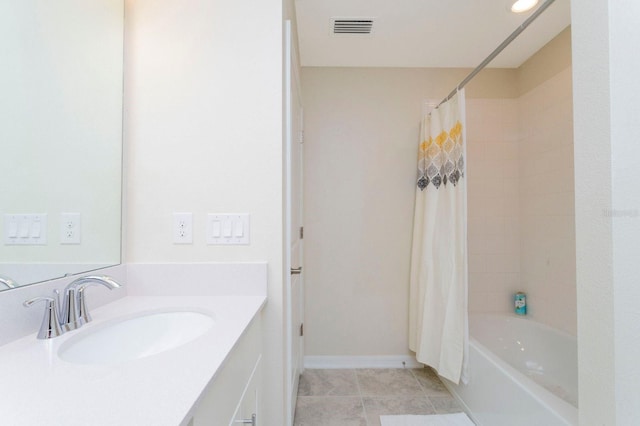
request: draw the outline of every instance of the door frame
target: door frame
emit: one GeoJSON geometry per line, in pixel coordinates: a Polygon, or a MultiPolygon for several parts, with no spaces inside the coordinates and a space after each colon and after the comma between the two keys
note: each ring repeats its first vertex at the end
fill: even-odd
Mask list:
{"type": "MultiPolygon", "coordinates": [[[[285,242],[284,264],[285,328],[286,353],[285,374],[285,407],[286,425],[292,426],[294,419],[296,395],[299,381],[299,377],[292,377],[293,353],[293,304],[297,302],[301,321],[304,317],[304,273],[297,275],[299,282],[299,296],[297,301],[292,300],[291,251],[292,231],[292,214],[300,214],[300,226],[302,226],[303,186],[303,150],[303,115],[300,80],[298,70],[297,52],[293,43],[291,21],[286,19],[284,28],[285,32],[284,88],[285,98],[285,216],[284,236],[285,242]],[[298,205],[299,211],[293,212],[292,197],[292,169],[291,165],[294,160],[299,161],[300,176],[294,177],[299,179],[300,197],[298,205]],[[300,135],[293,135],[293,104],[301,106],[299,113],[300,135]],[[292,159],[292,147],[294,143],[299,143],[299,158],[292,159]],[[293,103],[294,87],[297,98],[297,103],[293,103]]],[[[302,335],[299,340],[298,363],[301,372],[303,371],[304,347],[304,341],[302,335]]],[[[303,262],[303,243],[301,237],[299,245],[299,251],[300,267],[303,262]]]]}

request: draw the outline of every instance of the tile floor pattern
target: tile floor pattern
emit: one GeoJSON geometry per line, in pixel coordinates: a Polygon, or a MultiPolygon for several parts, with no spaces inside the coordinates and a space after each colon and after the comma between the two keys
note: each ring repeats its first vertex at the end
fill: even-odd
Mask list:
{"type": "Polygon", "coordinates": [[[431,368],[416,369],[307,369],[301,377],[296,408],[294,426],[380,426],[379,415],[420,414],[441,414],[459,412],[463,411],[431,368]]]}

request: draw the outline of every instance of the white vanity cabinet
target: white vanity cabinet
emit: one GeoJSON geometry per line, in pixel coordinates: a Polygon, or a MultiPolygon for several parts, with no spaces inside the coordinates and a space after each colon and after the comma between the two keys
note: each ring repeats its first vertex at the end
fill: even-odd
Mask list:
{"type": "Polygon", "coordinates": [[[259,396],[259,390],[261,366],[261,359],[258,359],[242,396],[234,414],[232,423],[236,425],[244,424],[247,425],[258,425],[260,401],[259,396]]]}
{"type": "Polygon", "coordinates": [[[252,416],[255,415],[255,425],[261,425],[260,418],[260,402],[261,350],[260,319],[258,314],[247,328],[213,380],[207,391],[202,397],[196,408],[195,414],[189,424],[193,426],[226,426],[246,424],[251,425],[252,416]]]}
{"type": "MultiPolygon", "coordinates": [[[[92,311],[93,321],[76,330],[47,341],[36,339],[35,328],[33,333],[0,346],[0,393],[3,397],[0,419],[0,425],[23,426],[43,425],[58,426],[138,426],[143,425],[166,426],[237,426],[236,420],[250,419],[255,412],[257,425],[268,426],[261,417],[261,379],[260,362],[262,349],[261,310],[266,302],[266,294],[226,294],[220,289],[221,295],[128,295],[92,311]],[[100,337],[104,331],[122,341],[139,341],[140,345],[123,351],[129,358],[119,361],[101,358],[113,343],[100,337]],[[86,358],[76,360],[65,355],[70,347],[78,349],[80,342],[89,342],[80,353],[86,358]],[[158,318],[167,318],[168,313],[173,318],[192,318],[182,324],[177,321],[159,324],[158,318]],[[198,322],[203,316],[209,316],[213,321],[198,322]],[[153,348],[156,352],[142,352],[141,348],[153,348]],[[167,327],[172,333],[165,333],[157,327],[167,327]],[[65,392],[51,392],[51,389],[65,389],[65,392]],[[69,401],[84,401],[75,405],[69,401]]],[[[160,274],[162,279],[151,273],[149,287],[165,278],[169,283],[198,281],[185,278],[181,268],[172,266],[174,273],[160,274]]],[[[235,266],[222,277],[237,276],[235,266]]],[[[266,265],[261,265],[261,276],[266,277],[266,265]]],[[[200,282],[202,288],[209,286],[209,281],[200,282]]],[[[198,268],[196,277],[204,274],[198,268]]],[[[135,274],[127,276],[136,280],[135,274]]]]}

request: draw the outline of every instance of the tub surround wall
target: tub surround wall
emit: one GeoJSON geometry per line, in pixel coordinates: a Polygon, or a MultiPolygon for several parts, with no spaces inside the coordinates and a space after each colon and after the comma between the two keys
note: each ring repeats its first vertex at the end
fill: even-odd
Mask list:
{"type": "Polygon", "coordinates": [[[571,68],[569,67],[525,94],[518,99],[520,122],[519,188],[520,206],[520,289],[527,293],[529,301],[528,314],[540,322],[576,335],[577,329],[576,269],[574,192],[572,87],[571,68]]]}
{"type": "Polygon", "coordinates": [[[467,162],[468,184],[468,241],[469,263],[469,312],[511,312],[512,294],[520,288],[519,227],[518,159],[519,155],[518,134],[518,105],[516,99],[469,99],[467,103],[467,162]]]}
{"type": "Polygon", "coordinates": [[[467,127],[469,243],[469,308],[471,312],[508,313],[513,311],[513,294],[520,290],[528,293],[528,313],[538,321],[576,335],[576,305],[573,152],[571,70],[570,66],[518,98],[505,100],[487,99],[468,101],[467,127]]]}
{"type": "Polygon", "coordinates": [[[513,294],[520,290],[528,293],[528,313],[538,321],[575,335],[577,310],[575,267],[574,191],[571,53],[571,31],[569,27],[516,70],[518,97],[506,100],[486,99],[468,101],[468,135],[469,213],[469,308],[471,312],[498,313],[513,313],[513,294]]]}
{"type": "Polygon", "coordinates": [[[567,28],[525,62],[517,71],[519,122],[519,148],[520,240],[521,289],[529,295],[528,313],[538,321],[576,335],[577,312],[575,242],[575,230],[573,145],[573,124],[571,28],[567,28]]]}

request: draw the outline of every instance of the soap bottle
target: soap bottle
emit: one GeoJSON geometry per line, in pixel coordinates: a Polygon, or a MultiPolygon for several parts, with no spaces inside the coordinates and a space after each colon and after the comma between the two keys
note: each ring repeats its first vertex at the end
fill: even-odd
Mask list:
{"type": "Polygon", "coordinates": [[[519,292],[515,294],[515,313],[518,315],[526,315],[527,310],[526,303],[526,296],[524,292],[519,292]]]}

